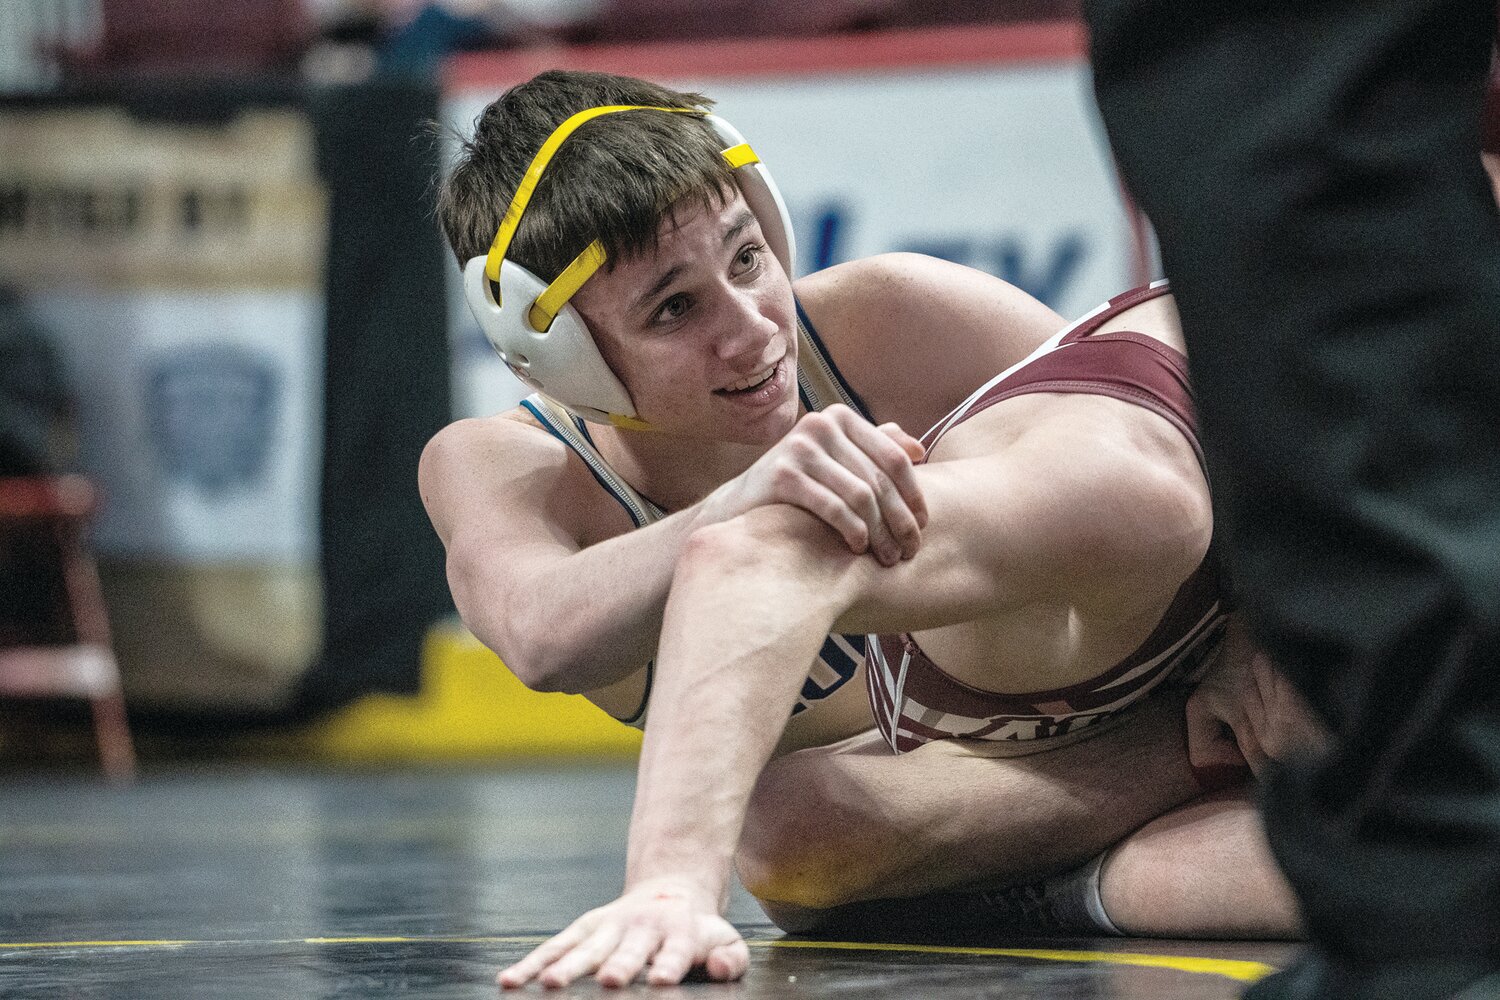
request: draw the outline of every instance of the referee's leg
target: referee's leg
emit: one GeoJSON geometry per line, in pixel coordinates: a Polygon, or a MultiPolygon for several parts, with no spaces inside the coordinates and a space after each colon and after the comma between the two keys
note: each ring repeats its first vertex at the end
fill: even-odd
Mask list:
{"type": "Polygon", "coordinates": [[[1453,995],[1500,967],[1500,328],[1500,220],[1480,165],[1478,116],[1494,25],[1494,0],[1298,0],[1214,4],[1197,0],[1087,0],[1100,105],[1126,181],[1155,224],[1187,333],[1221,518],[1230,536],[1235,572],[1262,640],[1332,724],[1339,746],[1329,762],[1286,772],[1271,783],[1266,808],[1273,846],[1301,899],[1317,952],[1296,974],[1268,979],[1254,996],[1439,997],[1453,995]]]}

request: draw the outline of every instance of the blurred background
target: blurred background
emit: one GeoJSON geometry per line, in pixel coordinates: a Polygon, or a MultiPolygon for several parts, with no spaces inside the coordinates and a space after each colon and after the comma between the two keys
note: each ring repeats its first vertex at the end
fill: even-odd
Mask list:
{"type": "Polygon", "coordinates": [[[503,89],[553,65],[626,72],[711,94],[776,173],[798,229],[802,272],[885,250],[919,250],[985,269],[1020,285],[1070,318],[1154,273],[1149,239],[1123,203],[1091,105],[1085,39],[1073,0],[249,0],[7,0],[0,15],[0,771],[103,770],[125,776],[140,762],[269,758],[341,764],[498,760],[632,754],[638,737],[574,697],[529,693],[453,619],[439,547],[416,496],[415,467],[423,443],[450,419],[506,409],[523,395],[468,318],[431,210],[433,185],[450,147],[433,121],[462,130],[503,89]]]}

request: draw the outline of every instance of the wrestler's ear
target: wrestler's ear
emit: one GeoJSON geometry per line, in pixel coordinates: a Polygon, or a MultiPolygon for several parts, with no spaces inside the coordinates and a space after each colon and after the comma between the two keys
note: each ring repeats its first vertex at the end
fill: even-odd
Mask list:
{"type": "Polygon", "coordinates": [[[1249,770],[1247,756],[1241,749],[1240,730],[1249,727],[1234,710],[1235,706],[1215,697],[1218,693],[1211,684],[1204,683],[1191,694],[1186,703],[1186,728],[1189,762],[1196,775],[1241,772],[1249,770]]]}

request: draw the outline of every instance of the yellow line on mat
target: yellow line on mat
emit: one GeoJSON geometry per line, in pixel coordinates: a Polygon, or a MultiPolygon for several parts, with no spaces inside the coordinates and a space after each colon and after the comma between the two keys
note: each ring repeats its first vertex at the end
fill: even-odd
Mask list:
{"type": "MultiPolygon", "coordinates": [[[[1065,962],[1100,962],[1109,964],[1167,968],[1190,973],[1218,975],[1242,982],[1253,982],[1276,970],[1268,964],[1250,961],[1122,952],[1004,948],[774,939],[752,939],[747,942],[750,947],[825,950],[875,951],[993,957],[1012,957],[1065,962]]],[[[80,948],[180,948],[190,946],[237,946],[264,945],[281,946],[298,944],[329,945],[380,943],[440,944],[445,943],[507,944],[539,943],[547,939],[545,935],[471,937],[389,936],[314,937],[278,940],[193,940],[171,939],[19,942],[0,942],[0,950],[80,948]]]]}
{"type": "Polygon", "coordinates": [[[1193,973],[1220,975],[1243,982],[1253,982],[1275,971],[1274,967],[1263,963],[1250,961],[1136,953],[1071,950],[1049,950],[848,942],[788,940],[749,940],[751,947],[764,947],[875,951],[1027,958],[1052,961],[1097,962],[1120,965],[1167,968],[1193,973]]]}
{"type": "Polygon", "coordinates": [[[150,940],[114,940],[80,941],[12,942],[0,942],[0,949],[69,948],[102,947],[154,948],[161,947],[179,947],[204,943],[200,941],[152,939],[150,940]]]}
{"type": "Polygon", "coordinates": [[[380,943],[541,943],[549,938],[545,935],[532,935],[528,936],[475,936],[453,937],[401,936],[322,937],[305,938],[298,941],[276,942],[273,943],[341,944],[380,943]]]}
{"type": "Polygon", "coordinates": [[[368,943],[540,943],[548,939],[545,935],[521,936],[444,937],[410,936],[319,937],[273,940],[255,939],[183,940],[168,939],[23,942],[0,942],[0,949],[20,950],[50,948],[177,948],[191,946],[267,946],[303,944],[334,945],[368,943]]]}

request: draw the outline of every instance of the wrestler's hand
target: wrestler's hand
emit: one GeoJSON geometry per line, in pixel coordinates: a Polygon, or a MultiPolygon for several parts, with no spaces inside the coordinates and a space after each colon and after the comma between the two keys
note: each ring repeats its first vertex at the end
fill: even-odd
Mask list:
{"type": "Polygon", "coordinates": [[[1269,762],[1318,752],[1328,744],[1326,731],[1293,685],[1265,654],[1254,647],[1242,625],[1233,622],[1216,663],[1188,699],[1186,710],[1189,761],[1196,770],[1247,764],[1259,778],[1269,762]]]}
{"type": "Polygon", "coordinates": [[[802,416],[791,431],[742,474],[719,488],[704,501],[700,511],[704,524],[723,521],[763,505],[782,503],[800,507],[827,523],[855,553],[870,552],[887,567],[916,554],[927,519],[927,508],[912,466],[924,456],[923,445],[893,423],[875,426],[847,406],[838,405],[802,416]]]}
{"type": "Polygon", "coordinates": [[[591,972],[606,987],[628,986],[646,968],[646,981],[653,985],[677,985],[693,968],[704,967],[711,980],[730,981],[743,977],[749,962],[748,948],[736,929],[720,915],[717,901],[691,883],[665,878],[640,882],[614,902],[587,913],[517,963],[501,971],[496,980],[503,989],[517,988],[533,980],[548,988],[562,987],[591,972]]]}

